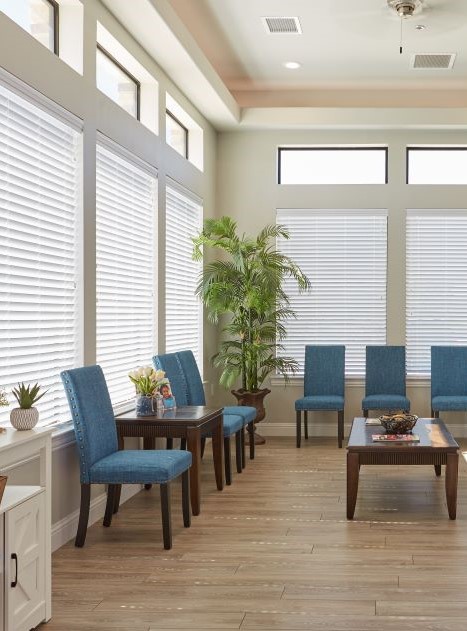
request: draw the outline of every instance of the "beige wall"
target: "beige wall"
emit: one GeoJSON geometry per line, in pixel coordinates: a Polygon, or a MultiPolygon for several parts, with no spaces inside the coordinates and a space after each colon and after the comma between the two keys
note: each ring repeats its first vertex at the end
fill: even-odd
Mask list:
{"type": "MultiPolygon", "coordinates": [[[[97,0],[84,0],[84,75],[78,74],[0,12],[0,66],[82,119],[84,123],[83,147],[84,197],[84,363],[89,364],[95,363],[95,154],[96,132],[100,131],[139,157],[158,169],[159,185],[158,232],[159,236],[158,251],[158,347],[154,346],[154,351],[163,351],[165,334],[164,308],[165,190],[166,178],[171,177],[187,187],[204,200],[204,215],[209,216],[214,213],[215,197],[216,132],[170,81],[161,69],[97,0]],[[159,81],[159,137],[154,134],[96,89],[95,77],[96,19],[159,81]],[[165,93],[167,89],[204,130],[204,169],[203,173],[165,144],[165,93]]],[[[56,440],[53,455],[53,523],[59,522],[79,507],[79,475],[74,444],[61,448],[56,440]]],[[[31,463],[9,473],[12,482],[33,482],[37,472],[36,463],[31,463]]],[[[206,358],[214,353],[213,336],[205,334],[206,358]]],[[[103,491],[102,486],[93,490],[94,498],[103,491]]],[[[206,362],[205,377],[210,379],[209,366],[206,362]]]]}
{"type": "MultiPolygon", "coordinates": [[[[240,230],[254,234],[266,224],[275,222],[275,208],[358,208],[388,208],[388,277],[387,344],[404,344],[405,336],[405,209],[410,208],[467,208],[467,198],[465,187],[429,186],[406,186],[405,181],[405,148],[407,144],[444,143],[467,143],[467,133],[456,131],[346,131],[279,130],[227,132],[220,134],[218,146],[218,214],[228,214],[238,221],[240,230]],[[383,186],[277,186],[276,165],[277,147],[284,144],[387,144],[389,148],[389,185],[383,186]]],[[[277,385],[277,379],[267,400],[267,418],[260,429],[262,433],[280,435],[294,433],[294,401],[303,394],[302,382],[295,380],[290,386],[277,385]]],[[[420,415],[430,415],[429,381],[411,381],[407,387],[413,411],[420,415]]],[[[361,400],[364,395],[362,379],[346,382],[346,423],[361,412],[361,400]]],[[[313,418],[314,433],[336,434],[336,414],[316,413],[313,418]]],[[[447,416],[459,436],[464,430],[467,416],[463,414],[447,416]]],[[[228,400],[230,395],[217,388],[216,395],[219,402],[228,400]]]]}

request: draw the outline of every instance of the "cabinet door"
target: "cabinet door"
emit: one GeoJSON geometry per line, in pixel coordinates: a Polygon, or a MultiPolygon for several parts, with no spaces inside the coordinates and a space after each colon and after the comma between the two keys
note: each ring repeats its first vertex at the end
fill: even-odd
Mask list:
{"type": "Polygon", "coordinates": [[[44,518],[45,508],[44,493],[42,492],[8,511],[5,515],[5,566],[6,598],[5,607],[7,631],[28,631],[36,626],[45,619],[45,539],[44,518]]]}

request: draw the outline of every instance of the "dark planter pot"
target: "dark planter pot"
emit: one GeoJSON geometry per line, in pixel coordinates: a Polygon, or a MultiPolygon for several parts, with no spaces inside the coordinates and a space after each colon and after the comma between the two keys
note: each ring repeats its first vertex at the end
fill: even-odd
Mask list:
{"type": "Polygon", "coordinates": [[[256,432],[256,424],[264,420],[266,413],[264,405],[264,399],[271,391],[266,388],[256,392],[252,392],[241,389],[231,391],[236,398],[239,405],[255,407],[257,411],[255,422],[255,444],[265,444],[265,439],[256,432]]]}

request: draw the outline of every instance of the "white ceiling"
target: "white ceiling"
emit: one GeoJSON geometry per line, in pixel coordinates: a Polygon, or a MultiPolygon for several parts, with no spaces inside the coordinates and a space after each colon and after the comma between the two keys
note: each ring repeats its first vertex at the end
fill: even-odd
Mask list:
{"type": "Polygon", "coordinates": [[[444,92],[435,97],[436,105],[455,107],[467,104],[467,0],[425,0],[423,13],[403,22],[404,52],[399,54],[400,21],[387,6],[386,0],[168,0],[223,81],[241,106],[341,106],[402,106],[422,107],[431,92],[444,92]],[[453,70],[414,70],[410,68],[410,57],[415,53],[457,53],[453,70]],[[264,28],[261,16],[299,16],[303,35],[269,35],[264,28]],[[299,61],[302,68],[293,71],[285,69],[282,64],[287,61],[299,61]],[[420,31],[414,29],[417,24],[424,24],[427,29],[420,31]]]}

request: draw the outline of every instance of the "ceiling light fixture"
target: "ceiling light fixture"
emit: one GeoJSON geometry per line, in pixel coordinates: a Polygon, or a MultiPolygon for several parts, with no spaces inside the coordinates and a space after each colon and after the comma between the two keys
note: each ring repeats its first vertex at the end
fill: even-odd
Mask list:
{"type": "Polygon", "coordinates": [[[402,56],[403,50],[403,22],[408,19],[412,18],[415,14],[420,13],[423,9],[423,4],[424,0],[387,0],[388,5],[397,15],[400,19],[400,44],[399,51],[402,56]]]}
{"type": "Polygon", "coordinates": [[[297,62],[289,61],[291,62],[284,62],[283,65],[285,68],[293,70],[301,67],[301,64],[297,62]]]}

